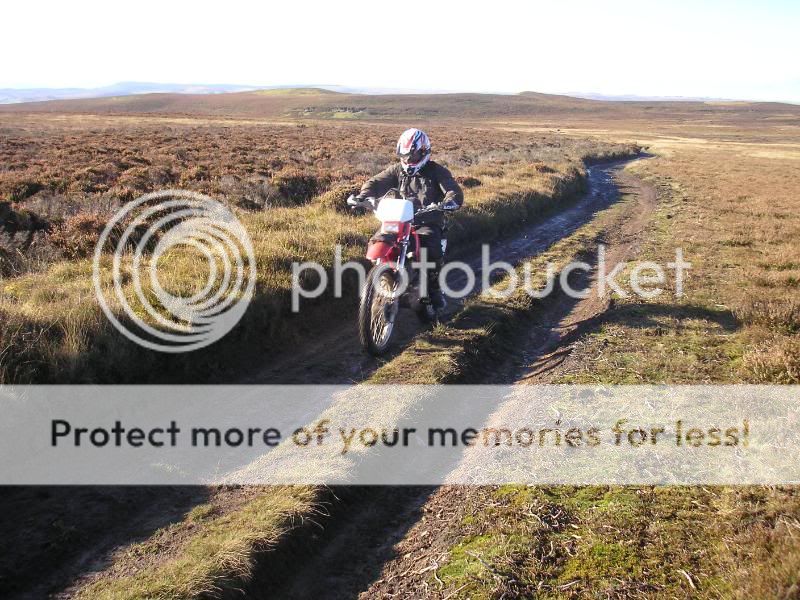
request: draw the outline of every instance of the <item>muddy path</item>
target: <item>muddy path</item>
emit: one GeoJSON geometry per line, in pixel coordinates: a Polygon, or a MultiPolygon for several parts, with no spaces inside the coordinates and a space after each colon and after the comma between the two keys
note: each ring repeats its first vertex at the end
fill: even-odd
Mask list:
{"type": "MultiPolygon", "coordinates": [[[[288,351],[285,355],[245,379],[242,383],[263,384],[351,384],[365,380],[383,364],[401,352],[423,327],[410,309],[400,309],[392,350],[385,357],[377,358],[365,354],[360,347],[354,319],[344,323],[334,324],[314,340],[297,349],[288,351]]],[[[619,192],[612,175],[634,158],[587,166],[587,193],[563,210],[523,229],[511,237],[491,244],[491,261],[503,261],[516,265],[524,258],[538,254],[591,220],[597,212],[608,207],[618,199],[619,192]]],[[[472,268],[479,282],[482,275],[480,252],[472,255],[456,257],[472,268]]],[[[466,278],[460,270],[450,271],[447,281],[451,289],[459,290],[465,286],[466,278]]],[[[450,299],[445,316],[455,313],[463,303],[450,299]]]]}
{"type": "MultiPolygon", "coordinates": [[[[432,572],[446,561],[449,549],[459,541],[459,527],[468,505],[481,506],[486,488],[461,486],[443,486],[438,488],[376,488],[365,491],[356,506],[344,512],[331,530],[323,534],[318,552],[309,554],[286,580],[266,592],[264,597],[299,598],[445,598],[453,592],[438,583],[432,572]]],[[[607,309],[607,301],[591,296],[583,300],[567,298],[549,307],[538,316],[537,323],[524,334],[516,350],[508,355],[504,363],[480,383],[546,383],[554,380],[569,359],[571,348],[607,309]]],[[[601,172],[615,198],[619,192],[632,196],[635,200],[625,215],[611,225],[607,233],[607,260],[611,263],[636,258],[646,228],[656,204],[655,189],[615,166],[601,172]]],[[[582,283],[587,286],[593,283],[594,273],[582,283]]],[[[590,190],[590,198],[594,197],[595,190],[590,190]]]]}

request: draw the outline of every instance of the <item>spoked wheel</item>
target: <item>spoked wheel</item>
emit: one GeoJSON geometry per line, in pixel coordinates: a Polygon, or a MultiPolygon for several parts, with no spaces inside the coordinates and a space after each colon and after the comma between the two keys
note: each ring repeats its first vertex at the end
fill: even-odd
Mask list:
{"type": "Polygon", "coordinates": [[[385,353],[390,344],[399,307],[399,300],[396,296],[397,281],[394,273],[386,270],[381,271],[380,266],[375,266],[369,273],[362,292],[359,313],[359,335],[361,343],[365,350],[371,354],[378,355],[385,353]]]}

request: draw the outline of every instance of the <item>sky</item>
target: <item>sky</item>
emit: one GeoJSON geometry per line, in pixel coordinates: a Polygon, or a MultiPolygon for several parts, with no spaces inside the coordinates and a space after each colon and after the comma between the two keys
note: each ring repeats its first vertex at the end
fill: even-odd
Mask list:
{"type": "Polygon", "coordinates": [[[30,0],[4,3],[0,87],[97,87],[123,81],[252,85],[321,84],[359,87],[514,93],[527,90],[551,93],[596,93],[610,95],[683,96],[800,102],[800,1],[788,1],[580,1],[543,2],[494,0],[490,2],[342,0],[335,2],[282,1],[276,2],[138,0],[134,2],[30,0]]]}

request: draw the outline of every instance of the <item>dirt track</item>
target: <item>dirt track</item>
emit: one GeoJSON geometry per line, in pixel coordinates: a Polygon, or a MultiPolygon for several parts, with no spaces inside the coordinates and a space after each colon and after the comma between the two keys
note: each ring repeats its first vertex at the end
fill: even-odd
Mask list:
{"type": "MultiPolygon", "coordinates": [[[[300,567],[284,591],[290,596],[327,595],[338,589],[343,593],[327,597],[353,596],[380,577],[382,571],[394,564],[394,544],[410,535],[409,529],[420,517],[435,509],[435,514],[443,514],[436,502],[454,503],[453,495],[466,493],[452,489],[406,488],[399,491],[388,488],[369,490],[359,501],[360,509],[343,511],[349,513],[323,534],[326,541],[317,545],[323,549],[319,557],[300,567]],[[350,524],[346,521],[350,513],[360,517],[350,524]],[[370,550],[363,552],[363,540],[370,540],[370,550]],[[318,580],[326,585],[308,587],[309,582],[318,580]],[[361,564],[365,554],[373,557],[371,562],[361,564]]],[[[68,558],[54,555],[47,578],[30,571],[30,580],[36,591],[30,596],[23,592],[21,598],[37,596],[67,580],[77,572],[102,568],[108,551],[128,539],[137,539],[168,523],[202,497],[204,490],[184,487],[169,495],[158,489],[158,503],[164,507],[153,512],[153,489],[126,489],[124,507],[116,507],[126,518],[114,520],[117,525],[112,532],[102,527],[103,517],[98,518],[94,529],[85,524],[77,525],[71,513],[93,521],[101,512],[85,510],[94,503],[105,506],[103,498],[85,497],[74,490],[62,488],[26,492],[18,489],[12,500],[23,514],[29,511],[23,507],[41,505],[40,499],[30,500],[27,495],[46,494],[50,501],[42,506],[50,518],[73,531],[82,530],[81,554],[68,558]]],[[[247,379],[245,383],[353,383],[365,379],[386,361],[367,357],[359,347],[354,323],[346,322],[333,327],[317,340],[284,356],[281,360],[247,379]]],[[[588,193],[562,210],[510,239],[492,245],[492,259],[514,263],[542,251],[594,218],[596,213],[618,200],[618,188],[611,175],[626,161],[590,167],[588,193]]],[[[497,374],[498,382],[507,382],[523,377],[520,361],[533,365],[553,348],[558,347],[575,320],[588,311],[599,309],[582,303],[574,310],[562,303],[549,318],[554,327],[532,330],[529,344],[497,374]],[[556,312],[569,309],[569,321],[556,312]]],[[[411,310],[402,310],[395,353],[400,352],[421,328],[411,310]]],[[[467,261],[480,273],[480,257],[467,257],[467,261]]],[[[454,288],[461,287],[457,271],[449,283],[454,288]]],[[[459,306],[453,302],[449,309],[454,312],[459,306]]],[[[25,561],[25,557],[19,555],[14,562],[25,561]]],[[[28,513],[28,519],[41,518],[28,513]]],[[[620,176],[624,185],[632,184],[620,176]]],[[[104,494],[116,494],[110,488],[104,494]]]]}
{"type": "MultiPolygon", "coordinates": [[[[341,384],[356,383],[367,378],[385,362],[401,351],[420,329],[419,321],[410,310],[404,309],[399,314],[392,351],[386,357],[379,359],[366,355],[360,347],[354,321],[334,325],[312,342],[295,351],[290,351],[282,358],[247,379],[244,383],[273,384],[341,384]]],[[[536,224],[529,226],[513,237],[491,245],[491,260],[516,264],[525,258],[539,253],[592,219],[596,213],[618,200],[618,189],[610,174],[630,160],[626,160],[588,167],[588,193],[565,209],[536,224]]],[[[452,289],[461,289],[464,284],[463,274],[458,271],[451,271],[448,283],[452,289]]],[[[481,261],[479,256],[458,257],[471,266],[477,277],[481,277],[481,261]]],[[[461,305],[450,300],[449,313],[455,312],[461,305]]]]}
{"type": "MultiPolygon", "coordinates": [[[[446,486],[439,488],[377,488],[363,491],[357,506],[350,507],[316,545],[320,550],[301,562],[288,580],[266,593],[266,597],[297,598],[444,598],[448,592],[431,583],[430,574],[447,557],[447,551],[458,539],[458,526],[470,501],[477,502],[482,489],[459,486],[446,486]]],[[[526,333],[524,341],[499,370],[480,383],[548,383],[568,363],[572,345],[607,307],[607,301],[591,296],[583,300],[566,300],[553,305],[540,315],[540,324],[526,333]]],[[[602,169],[603,188],[593,187],[586,199],[558,217],[573,225],[569,212],[585,223],[601,205],[607,206],[617,198],[617,190],[636,199],[630,210],[610,227],[607,233],[607,259],[610,264],[631,259],[637,255],[643,232],[656,205],[656,190],[615,166],[602,169]]],[[[541,225],[540,237],[529,231],[531,243],[527,256],[544,249],[539,244],[554,234],[551,228],[554,218],[541,225]]]]}

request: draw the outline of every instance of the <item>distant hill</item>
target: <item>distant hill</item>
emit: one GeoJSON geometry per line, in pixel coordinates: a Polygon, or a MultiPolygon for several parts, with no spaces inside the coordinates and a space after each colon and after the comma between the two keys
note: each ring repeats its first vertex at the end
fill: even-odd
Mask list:
{"type": "MultiPolygon", "coordinates": [[[[646,102],[650,101],[665,102],[717,102],[721,101],[732,102],[736,102],[736,100],[712,97],[697,97],[675,96],[644,96],[632,94],[627,94],[611,95],[595,93],[572,92],[567,95],[574,97],[586,99],[606,101],[625,101],[646,102]]],[[[748,101],[742,100],[737,101],[747,103],[748,101]]]]}
{"type": "Polygon", "coordinates": [[[142,82],[121,82],[112,85],[95,88],[42,88],[14,89],[10,88],[0,89],[0,104],[44,101],[64,99],[82,99],[155,93],[200,94],[213,94],[235,92],[258,89],[253,86],[214,84],[210,85],[200,84],[166,84],[142,82]]]}
{"type": "Polygon", "coordinates": [[[0,113],[55,113],[109,115],[152,115],[250,119],[312,119],[381,120],[420,123],[453,119],[477,121],[527,119],[556,123],[567,118],[574,122],[584,119],[631,120],[651,121],[655,117],[721,124],[745,120],[762,119],[770,125],[781,123],[797,125],[800,114],[800,106],[776,103],[677,101],[602,101],[531,92],[509,95],[465,93],[415,94],[361,94],[343,93],[320,88],[278,88],[222,93],[221,87],[208,86],[204,93],[150,93],[0,105],[0,113]]]}
{"type": "Polygon", "coordinates": [[[420,90],[362,87],[322,84],[255,86],[224,84],[180,84],[141,82],[121,82],[107,86],[92,88],[30,88],[26,89],[0,88],[0,105],[59,100],[84,100],[156,94],[207,95],[249,92],[275,92],[287,97],[294,95],[303,96],[312,93],[323,94],[327,92],[353,96],[378,96],[382,98],[397,96],[415,97],[434,96],[508,99],[518,97],[538,100],[541,105],[572,103],[574,107],[582,100],[595,100],[607,102],[639,102],[643,103],[662,102],[733,102],[745,104],[755,104],[751,102],[731,100],[720,98],[669,96],[609,95],[590,92],[578,92],[557,95],[530,91],[524,91],[518,94],[466,93],[439,90],[420,90]]]}
{"type": "Polygon", "coordinates": [[[0,104],[4,104],[71,99],[85,99],[159,93],[190,94],[213,94],[260,90],[273,90],[282,91],[314,89],[351,94],[366,94],[385,95],[421,93],[447,93],[438,91],[419,91],[388,88],[363,88],[334,85],[307,85],[253,86],[218,84],[169,84],[142,82],[121,82],[109,86],[90,88],[30,88],[24,89],[0,88],[0,104]]]}

